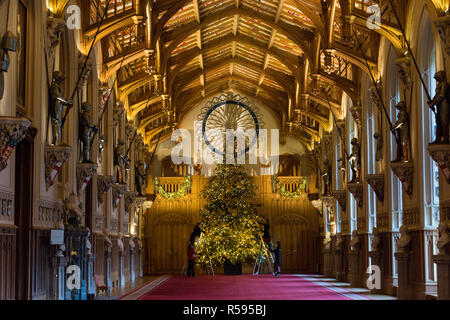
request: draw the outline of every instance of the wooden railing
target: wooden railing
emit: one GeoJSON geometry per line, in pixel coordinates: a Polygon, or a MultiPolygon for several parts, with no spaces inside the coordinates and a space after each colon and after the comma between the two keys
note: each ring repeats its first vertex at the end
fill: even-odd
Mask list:
{"type": "MultiPolygon", "coordinates": [[[[162,188],[167,192],[173,193],[179,191],[182,187],[185,181],[185,177],[160,177],[158,179],[160,183],[162,188]]],[[[191,194],[192,185],[188,190],[187,194],[191,194]]],[[[156,194],[158,190],[156,188],[155,190],[155,194],[156,194]]]]}

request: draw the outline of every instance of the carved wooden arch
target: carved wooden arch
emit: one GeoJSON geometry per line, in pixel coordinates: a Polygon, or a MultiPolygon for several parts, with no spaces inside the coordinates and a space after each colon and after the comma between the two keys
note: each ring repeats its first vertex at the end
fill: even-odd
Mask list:
{"type": "Polygon", "coordinates": [[[293,84],[290,84],[285,80],[282,79],[277,75],[272,72],[265,70],[259,66],[255,64],[244,59],[236,58],[229,59],[223,60],[213,66],[208,66],[203,70],[199,70],[194,73],[187,75],[187,78],[193,79],[193,80],[185,82],[185,85],[181,87],[177,87],[177,90],[182,90],[183,87],[187,86],[197,79],[202,75],[206,75],[207,73],[218,69],[224,66],[234,63],[238,65],[243,65],[248,68],[260,73],[264,72],[266,77],[278,83],[281,87],[285,88],[286,92],[291,99],[295,100],[295,96],[289,88],[293,84]]]}
{"type": "MultiPolygon", "coordinates": [[[[282,95],[284,94],[288,95],[288,93],[279,91],[276,89],[272,89],[268,88],[265,86],[259,86],[248,79],[247,78],[235,75],[229,75],[225,77],[218,78],[218,80],[225,81],[231,80],[240,81],[245,83],[255,88],[256,89],[260,88],[261,90],[265,91],[269,94],[276,95],[280,97],[284,96],[282,95]]],[[[179,96],[184,92],[180,90],[175,94],[173,102],[174,101],[175,103],[177,101],[179,96]]],[[[204,88],[200,86],[199,86],[199,88],[204,88]]],[[[196,88],[198,87],[193,87],[196,88]]]]}
{"type": "Polygon", "coordinates": [[[67,6],[70,1],[71,0],[47,0],[47,2],[49,9],[53,12],[56,17],[60,17],[63,16],[63,13],[67,6]]]}
{"type": "Polygon", "coordinates": [[[282,26],[278,23],[273,22],[265,16],[243,8],[227,8],[225,10],[208,15],[201,23],[196,23],[183,27],[183,31],[176,35],[170,44],[164,51],[161,66],[161,72],[164,74],[166,70],[168,60],[173,50],[177,48],[180,43],[190,35],[202,29],[210,24],[218,21],[224,18],[237,15],[258,19],[269,25],[269,26],[287,37],[303,51],[306,58],[312,63],[314,62],[310,48],[297,36],[299,31],[292,28],[286,24],[282,26]]]}
{"type": "Polygon", "coordinates": [[[291,212],[287,212],[280,215],[277,215],[273,220],[272,224],[287,224],[302,223],[309,227],[310,223],[310,222],[304,215],[296,213],[291,212]]]}
{"type": "Polygon", "coordinates": [[[130,114],[129,112],[129,116],[132,120],[133,119],[137,116],[138,113],[144,110],[146,106],[149,107],[152,105],[162,102],[162,97],[160,96],[153,96],[155,97],[145,99],[135,104],[128,107],[128,110],[131,110],[130,114]]]}
{"type": "MultiPolygon", "coordinates": [[[[192,0],[178,0],[173,6],[169,8],[167,12],[164,15],[158,22],[155,28],[155,33],[152,39],[152,47],[154,47],[157,41],[161,36],[163,32],[165,26],[170,19],[180,10],[192,0]]],[[[303,0],[292,0],[296,7],[306,16],[310,19],[317,28],[320,34],[322,34],[325,38],[325,27],[320,17],[314,13],[311,9],[303,3],[303,0]]]]}
{"type": "MultiPolygon", "coordinates": [[[[169,224],[185,224],[189,225],[192,224],[191,218],[186,215],[175,213],[166,213],[164,214],[159,214],[154,220],[154,225],[169,224]]],[[[175,200],[170,200],[173,201],[177,201],[175,200]]]]}
{"type": "Polygon", "coordinates": [[[286,54],[280,51],[280,49],[273,47],[269,49],[265,46],[259,43],[251,38],[247,36],[241,35],[231,37],[227,36],[219,39],[219,41],[215,41],[205,45],[205,49],[200,49],[194,50],[181,60],[178,65],[174,70],[170,72],[169,81],[169,89],[182,68],[194,59],[199,55],[208,51],[213,50],[233,42],[241,43],[249,46],[253,48],[261,51],[274,57],[289,69],[292,73],[297,81],[301,84],[301,80],[298,68],[294,65],[294,61],[289,61],[286,54]]]}
{"type": "Polygon", "coordinates": [[[146,144],[150,145],[151,141],[155,136],[169,127],[166,123],[165,125],[155,129],[150,130],[152,131],[146,132],[143,128],[144,134],[143,133],[145,145],[146,144]]]}

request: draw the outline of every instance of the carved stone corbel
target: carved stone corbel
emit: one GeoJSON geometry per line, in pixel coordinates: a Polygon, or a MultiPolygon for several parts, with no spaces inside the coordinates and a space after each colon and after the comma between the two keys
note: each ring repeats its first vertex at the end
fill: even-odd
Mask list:
{"type": "Polygon", "coordinates": [[[414,166],[413,162],[391,162],[391,168],[396,176],[400,179],[404,188],[408,195],[412,195],[413,191],[413,187],[414,177],[413,179],[414,171],[414,166]]]}
{"type": "Polygon", "coordinates": [[[355,105],[351,108],[350,109],[352,116],[359,128],[362,124],[362,109],[361,102],[359,101],[357,101],[355,105]]]}
{"type": "Polygon", "coordinates": [[[347,189],[348,189],[350,193],[352,193],[354,197],[357,202],[358,205],[361,209],[363,206],[363,185],[360,183],[348,183],[347,185],[347,189]]]}
{"type": "Polygon", "coordinates": [[[379,201],[382,202],[384,201],[384,195],[385,179],[384,174],[369,174],[366,179],[369,185],[371,186],[375,193],[379,201]]]}
{"type": "Polygon", "coordinates": [[[114,208],[118,208],[119,203],[121,199],[125,193],[128,189],[128,186],[124,184],[119,184],[115,183],[112,187],[113,200],[113,204],[114,208]]]}
{"type": "Polygon", "coordinates": [[[135,202],[136,208],[138,208],[142,207],[147,199],[145,198],[147,197],[141,197],[137,196],[135,202]]]}
{"type": "Polygon", "coordinates": [[[335,198],[331,196],[322,196],[321,199],[323,203],[324,207],[327,207],[325,208],[329,209],[329,221],[333,221],[334,219],[334,213],[335,211],[334,206],[336,202],[335,198]]]}
{"type": "Polygon", "coordinates": [[[107,102],[109,98],[111,93],[111,89],[106,86],[107,85],[101,84],[100,83],[99,90],[99,108],[100,112],[103,112],[104,107],[106,106],[106,102],[107,102]]]}
{"type": "Polygon", "coordinates": [[[137,197],[137,193],[136,192],[128,191],[124,193],[125,205],[125,211],[129,213],[132,206],[135,202],[137,197]]]}
{"type": "Polygon", "coordinates": [[[436,25],[438,32],[442,40],[446,54],[450,56],[450,15],[445,15],[447,16],[440,17],[434,20],[434,24],[436,25]]]}
{"type": "Polygon", "coordinates": [[[16,146],[25,136],[26,132],[32,123],[28,119],[24,118],[4,117],[0,117],[0,172],[6,168],[8,164],[8,161],[13,151],[16,146]]]}
{"type": "Polygon", "coordinates": [[[429,144],[428,148],[430,155],[437,164],[439,168],[440,168],[442,173],[445,177],[448,183],[450,184],[450,145],[446,144],[439,145],[437,144],[429,144]]]}
{"type": "Polygon", "coordinates": [[[308,198],[313,207],[317,210],[321,218],[323,215],[323,203],[321,199],[320,200],[320,195],[319,193],[315,193],[313,194],[308,194],[308,198]]]}
{"type": "Polygon", "coordinates": [[[120,122],[122,118],[125,111],[125,110],[121,104],[117,103],[114,105],[113,112],[113,122],[116,127],[120,122]]]}
{"type": "Polygon", "coordinates": [[[52,15],[48,15],[47,34],[50,41],[47,48],[48,58],[49,61],[53,61],[55,54],[56,47],[59,45],[60,41],[61,34],[66,26],[66,22],[64,19],[56,17],[52,15]]]}
{"type": "Polygon", "coordinates": [[[382,86],[380,81],[374,85],[372,84],[369,89],[370,96],[372,100],[376,106],[379,110],[382,110],[382,100],[380,100],[380,95],[382,95],[382,86]]]}
{"type": "Polygon", "coordinates": [[[46,182],[46,186],[47,192],[54,183],[59,172],[62,166],[69,158],[73,149],[67,145],[46,145],[44,149],[45,172],[46,182]]]}
{"type": "Polygon", "coordinates": [[[396,60],[396,65],[398,70],[399,76],[404,85],[406,89],[410,89],[412,85],[411,68],[411,61],[410,57],[406,56],[396,60]]]}
{"type": "Polygon", "coordinates": [[[97,179],[98,197],[98,201],[99,203],[103,203],[105,194],[109,191],[112,186],[116,181],[114,180],[116,180],[114,176],[107,176],[99,175],[97,179]]]}
{"type": "Polygon", "coordinates": [[[345,212],[346,210],[347,190],[334,190],[336,191],[332,192],[332,195],[336,200],[339,204],[342,210],[343,211],[345,212]]]}
{"type": "Polygon", "coordinates": [[[96,163],[78,163],[77,166],[77,186],[80,193],[84,191],[94,174],[97,172],[98,166],[96,163]]]}

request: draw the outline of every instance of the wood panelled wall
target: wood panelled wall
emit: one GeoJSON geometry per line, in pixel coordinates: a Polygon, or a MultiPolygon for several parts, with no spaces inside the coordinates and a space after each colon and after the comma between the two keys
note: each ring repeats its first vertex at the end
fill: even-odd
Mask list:
{"type": "Polygon", "coordinates": [[[0,300],[10,300],[15,299],[15,277],[16,263],[15,259],[16,253],[16,229],[7,227],[0,227],[0,300]]]}
{"type": "MultiPolygon", "coordinates": [[[[252,182],[256,184],[257,202],[262,205],[261,213],[269,219],[273,241],[281,241],[282,251],[282,267],[284,272],[305,272],[316,273],[320,268],[320,251],[321,243],[318,211],[311,205],[305,193],[296,199],[283,198],[273,188],[271,176],[261,176],[259,177],[251,177],[252,182]]],[[[145,255],[144,272],[148,274],[181,273],[185,267],[189,236],[195,224],[200,221],[199,211],[206,203],[199,193],[207,185],[208,179],[197,175],[192,178],[191,192],[181,199],[175,200],[169,200],[158,195],[152,207],[145,214],[145,255]]],[[[184,178],[160,178],[161,186],[173,189],[174,183],[183,184],[184,178]]],[[[280,181],[284,184],[287,189],[291,189],[292,185],[297,185],[301,177],[280,177],[280,181]]]]}

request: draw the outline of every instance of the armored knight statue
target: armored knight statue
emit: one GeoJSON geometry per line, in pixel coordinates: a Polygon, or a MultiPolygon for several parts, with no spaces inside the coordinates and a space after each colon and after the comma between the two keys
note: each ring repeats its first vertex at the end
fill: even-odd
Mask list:
{"type": "Polygon", "coordinates": [[[13,35],[11,31],[7,31],[3,37],[1,46],[0,51],[0,100],[3,98],[5,86],[4,79],[4,72],[8,72],[10,64],[10,58],[8,52],[16,52],[18,47],[19,42],[17,36],[13,35]]]}
{"type": "Polygon", "coordinates": [[[436,94],[432,101],[429,101],[428,104],[435,114],[436,124],[437,124],[436,133],[436,139],[432,144],[449,144],[449,118],[450,114],[449,105],[449,92],[450,87],[448,84],[446,74],[444,71],[440,71],[435,74],[434,78],[437,81],[436,94]],[[435,106],[437,107],[435,110],[435,106]]]}
{"type": "Polygon", "coordinates": [[[394,125],[391,131],[397,136],[397,145],[398,143],[397,152],[397,158],[394,162],[409,162],[410,137],[410,122],[406,104],[403,100],[396,105],[396,107],[399,111],[397,118],[397,122],[394,125]]]}
{"type": "Polygon", "coordinates": [[[137,164],[135,169],[136,177],[136,183],[137,191],[139,196],[143,196],[145,195],[147,176],[146,167],[145,163],[141,160],[139,160],[137,164]]]}
{"type": "Polygon", "coordinates": [[[119,140],[118,144],[115,149],[114,152],[114,163],[116,174],[116,182],[120,184],[126,184],[125,179],[126,160],[125,143],[123,140],[119,140]]]}
{"type": "Polygon", "coordinates": [[[352,178],[350,182],[350,183],[354,183],[359,182],[360,177],[361,163],[361,150],[360,145],[357,138],[353,138],[351,142],[352,148],[352,152],[348,159],[349,162],[350,160],[352,174],[352,178]]]}
{"type": "Polygon", "coordinates": [[[89,239],[89,238],[91,234],[90,229],[87,227],[86,226],[87,233],[88,231],[87,236],[85,242],[86,254],[88,255],[92,255],[92,245],[89,239]]]}
{"type": "Polygon", "coordinates": [[[101,164],[103,161],[103,152],[105,148],[106,140],[105,135],[104,137],[103,133],[100,133],[99,136],[98,149],[99,147],[98,154],[98,159],[101,164]]]}
{"type": "Polygon", "coordinates": [[[56,71],[53,76],[53,81],[49,89],[49,115],[52,127],[52,145],[60,144],[62,139],[63,119],[63,114],[65,110],[72,108],[73,104],[72,100],[67,100],[63,98],[63,90],[62,85],[65,78],[61,72],[56,71]]]}
{"type": "Polygon", "coordinates": [[[324,183],[324,194],[322,195],[329,195],[331,191],[332,183],[332,168],[330,163],[327,158],[324,162],[324,171],[322,175],[324,183]]]}
{"type": "Polygon", "coordinates": [[[91,150],[92,136],[93,132],[98,132],[98,127],[94,123],[92,119],[91,112],[92,106],[86,102],[82,104],[82,110],[79,128],[79,132],[80,140],[82,144],[83,156],[83,163],[90,163],[90,156],[91,150]]]}
{"type": "Polygon", "coordinates": [[[374,138],[376,141],[376,147],[375,160],[378,162],[382,160],[383,158],[383,137],[381,133],[379,132],[378,132],[374,134],[374,138]]]}

